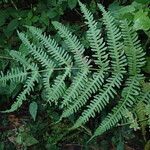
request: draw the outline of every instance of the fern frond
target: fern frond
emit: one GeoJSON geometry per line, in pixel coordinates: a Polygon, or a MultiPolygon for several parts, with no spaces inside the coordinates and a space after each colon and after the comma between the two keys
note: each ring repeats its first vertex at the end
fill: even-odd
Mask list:
{"type": "Polygon", "coordinates": [[[58,63],[59,61],[59,65],[63,65],[64,64],[68,66],[70,65],[72,61],[71,57],[63,48],[58,46],[57,42],[49,36],[48,37],[44,34],[41,33],[43,32],[39,29],[31,26],[27,26],[27,27],[29,30],[33,35],[34,36],[38,39],[40,40],[41,44],[42,44],[47,48],[47,52],[49,52],[52,56],[53,58],[57,60],[58,63]]]}
{"type": "Polygon", "coordinates": [[[22,64],[26,69],[27,70],[31,70],[29,69],[34,70],[38,69],[37,68],[35,64],[36,63],[31,63],[31,61],[25,57],[22,53],[17,51],[11,50],[9,54],[18,62],[22,64]]]}
{"type": "MultiPolygon", "coordinates": [[[[43,83],[45,90],[47,94],[47,96],[48,98],[51,92],[50,83],[50,81],[49,81],[51,76],[53,72],[53,69],[55,66],[54,62],[50,60],[50,59],[46,52],[44,52],[41,48],[37,48],[35,45],[31,44],[30,43],[27,37],[22,33],[18,33],[19,37],[27,48],[28,48],[30,52],[33,56],[34,58],[40,62],[42,66],[46,68],[48,70],[45,74],[44,72],[43,79],[43,83]]],[[[63,87],[59,87],[59,90],[57,88],[58,92],[60,90],[61,92],[63,89],[63,87]]]]}
{"type": "Polygon", "coordinates": [[[85,22],[88,26],[87,37],[90,44],[91,50],[96,53],[93,55],[95,58],[94,60],[96,64],[100,67],[104,66],[108,66],[109,61],[108,60],[108,54],[106,54],[107,48],[103,39],[101,36],[101,30],[97,28],[97,23],[94,19],[93,15],[86,7],[86,6],[79,1],[79,3],[81,10],[84,15],[84,17],[86,20],[85,22]]]}
{"type": "Polygon", "coordinates": [[[112,110],[112,113],[108,114],[108,116],[103,120],[101,124],[96,130],[93,137],[92,138],[98,135],[100,135],[112,127],[117,124],[124,115],[122,112],[127,107],[132,107],[136,100],[136,96],[139,94],[140,88],[140,81],[143,80],[143,76],[144,75],[140,74],[141,70],[141,68],[144,64],[145,63],[143,55],[144,57],[144,53],[137,39],[138,39],[136,34],[134,32],[128,25],[126,21],[125,20],[122,24],[122,30],[125,43],[125,45],[127,48],[126,52],[127,54],[127,58],[129,66],[129,74],[130,76],[126,82],[126,85],[127,87],[123,89],[122,94],[122,98],[118,105],[112,110]],[[144,62],[141,62],[141,61],[144,61],[144,62]],[[141,65],[139,63],[140,61],[141,65]]]}
{"type": "Polygon", "coordinates": [[[127,108],[123,110],[124,112],[123,111],[124,117],[127,121],[126,122],[128,125],[129,123],[129,128],[133,129],[135,131],[140,129],[137,118],[136,114],[132,111],[129,111],[127,108]]]}
{"type": "Polygon", "coordinates": [[[94,101],[93,99],[89,105],[87,105],[87,109],[84,110],[82,114],[76,122],[72,128],[77,128],[83,124],[84,124],[88,121],[90,117],[95,117],[97,111],[98,114],[109,102],[110,98],[114,99],[114,95],[118,94],[117,93],[115,89],[114,88],[114,87],[118,87],[119,88],[121,84],[121,82],[123,78],[122,74],[117,74],[115,75],[114,75],[106,81],[108,81],[108,82],[105,86],[104,84],[104,88],[100,90],[99,94],[94,97],[94,101]]]}
{"type": "Polygon", "coordinates": [[[145,92],[147,93],[141,93],[139,97],[138,95],[137,102],[137,103],[135,107],[134,106],[134,110],[137,115],[138,120],[144,120],[145,118],[145,121],[141,122],[139,122],[140,127],[141,127],[142,134],[143,136],[145,140],[146,138],[145,139],[146,133],[146,127],[148,124],[146,118],[147,120],[146,112],[145,111],[146,107],[149,103],[146,104],[144,101],[146,101],[147,98],[150,93],[150,92],[145,92]]]}
{"type": "Polygon", "coordinates": [[[146,97],[144,102],[147,104],[149,104],[150,102],[150,91],[147,95],[147,97],[146,97]]]}
{"type": "Polygon", "coordinates": [[[68,47],[74,54],[75,59],[77,64],[81,69],[77,75],[74,79],[72,84],[71,85],[67,90],[65,93],[64,97],[63,95],[64,101],[63,99],[62,107],[66,106],[74,99],[78,96],[80,92],[83,88],[85,85],[87,81],[87,76],[89,72],[90,62],[87,58],[88,57],[84,57],[83,54],[85,50],[83,45],[80,42],[77,37],[70,32],[65,26],[58,22],[54,21],[52,23],[57,30],[61,37],[64,38],[65,43],[69,46],[68,47]]]}
{"type": "Polygon", "coordinates": [[[109,61],[107,60],[108,56],[105,51],[106,51],[105,42],[104,44],[102,37],[101,39],[100,31],[97,27],[97,23],[94,19],[93,16],[87,8],[80,2],[79,3],[81,7],[81,10],[84,14],[85,19],[87,20],[86,24],[88,25],[89,29],[87,33],[89,42],[92,49],[96,54],[94,56],[99,60],[96,60],[96,64],[102,69],[97,73],[96,72],[94,76],[93,74],[93,79],[92,79],[88,82],[78,98],[76,99],[72,105],[68,106],[69,107],[65,110],[64,111],[61,117],[61,118],[70,116],[72,114],[81,108],[87,101],[91,94],[96,92],[100,86],[104,81],[104,80],[105,72],[109,69],[108,64],[109,61]]]}
{"type": "Polygon", "coordinates": [[[57,104],[57,100],[61,97],[62,97],[65,92],[66,88],[67,88],[64,81],[68,75],[69,77],[70,75],[70,70],[72,69],[67,67],[65,70],[65,73],[62,75],[57,76],[55,80],[54,79],[54,84],[52,86],[49,90],[49,93],[48,91],[46,98],[47,96],[47,101],[52,102],[50,101],[55,102],[55,104],[57,104]]]}
{"type": "Polygon", "coordinates": [[[43,77],[42,80],[45,92],[46,96],[49,95],[50,91],[50,86],[51,88],[50,82],[50,78],[53,72],[53,69],[49,68],[51,69],[47,69],[49,70],[45,72],[42,77],[43,77]]]}
{"type": "Polygon", "coordinates": [[[10,72],[9,70],[5,76],[2,71],[0,74],[0,84],[1,82],[3,86],[4,85],[5,86],[7,81],[14,82],[22,82],[26,79],[27,75],[27,73],[25,69],[25,67],[22,71],[20,68],[14,68],[10,70],[10,72]]]}
{"type": "Polygon", "coordinates": [[[76,75],[78,76],[74,77],[73,82],[71,85],[66,91],[63,97],[64,100],[63,101],[61,107],[63,108],[69,105],[72,101],[74,99],[80,94],[82,89],[84,89],[85,86],[88,80],[87,77],[88,71],[85,69],[82,73],[81,71],[76,75]]]}
{"type": "Polygon", "coordinates": [[[85,87],[82,91],[79,97],[78,97],[72,102],[74,103],[69,105],[68,104],[67,109],[64,110],[60,118],[60,121],[63,117],[64,118],[68,117],[74,113],[76,113],[81,107],[85,105],[88,100],[88,99],[91,95],[95,93],[99,90],[101,86],[104,82],[104,74],[105,76],[104,70],[100,70],[100,71],[94,74],[93,77],[94,78],[90,78],[85,87]]]}
{"type": "Polygon", "coordinates": [[[108,114],[106,118],[104,119],[100,125],[96,130],[92,138],[91,139],[95,137],[96,136],[100,135],[111,128],[112,127],[116,125],[123,117],[124,115],[123,113],[127,106],[128,107],[129,105],[132,106],[134,101],[136,100],[135,95],[136,97],[139,93],[138,92],[140,91],[139,84],[139,79],[141,79],[137,76],[134,76],[129,78],[126,84],[127,87],[123,90],[122,95],[123,98],[121,100],[118,105],[114,108],[113,108],[112,112],[108,114]]]}
{"type": "Polygon", "coordinates": [[[138,104],[139,103],[143,103],[148,104],[150,101],[150,91],[144,91],[142,88],[142,93],[141,91],[140,96],[137,97],[137,106],[138,104]]]}
{"type": "MultiPolygon", "coordinates": [[[[134,112],[137,114],[138,120],[144,120],[145,118],[145,121],[139,122],[139,124],[141,128],[142,134],[145,140],[146,138],[146,126],[148,126],[148,120],[146,120],[148,115],[146,112],[147,112],[146,110],[148,106],[150,103],[150,89],[146,90],[148,89],[145,89],[145,86],[144,86],[141,93],[140,92],[140,96],[137,97],[137,102],[135,106],[134,107],[134,112]]],[[[147,82],[146,84],[143,84],[147,86],[147,82]]]]}
{"type": "Polygon", "coordinates": [[[105,11],[104,7],[102,5],[98,4],[98,6],[99,8],[102,13],[103,17],[103,21],[106,27],[107,33],[107,43],[109,51],[110,57],[112,58],[111,63],[111,65],[114,71],[115,74],[115,72],[118,73],[125,73],[125,66],[127,65],[126,61],[126,57],[125,57],[123,48],[123,44],[124,43],[120,42],[121,38],[122,38],[121,33],[118,27],[116,26],[114,18],[111,16],[110,12],[105,11]]]}
{"type": "Polygon", "coordinates": [[[34,56],[34,58],[40,62],[42,66],[46,68],[46,69],[50,68],[48,69],[53,69],[55,66],[53,62],[54,61],[51,61],[49,57],[46,53],[47,52],[45,52],[40,48],[38,48],[34,45],[30,43],[26,35],[22,33],[20,33],[18,32],[19,37],[22,41],[23,44],[28,48],[30,53],[34,56]]]}
{"type": "Polygon", "coordinates": [[[82,114],[76,122],[73,127],[74,128],[76,128],[80,126],[88,121],[90,117],[95,117],[96,113],[99,113],[109,102],[111,97],[113,99],[114,97],[117,93],[115,89],[115,87],[120,88],[122,80],[123,80],[123,75],[126,71],[125,70],[126,62],[126,58],[124,54],[123,48],[123,44],[121,43],[120,42],[121,37],[121,33],[118,28],[115,24],[115,22],[113,18],[110,14],[110,13],[105,11],[103,7],[100,4],[99,6],[103,14],[104,24],[106,25],[108,41],[107,39],[107,42],[109,50],[110,57],[112,58],[111,65],[113,70],[112,73],[111,77],[110,77],[106,80],[107,82],[107,84],[105,84],[102,90],[100,90],[99,94],[94,97],[94,101],[93,99],[90,104],[87,107],[87,108],[82,114]]]}
{"type": "Polygon", "coordinates": [[[125,52],[128,57],[126,58],[128,58],[128,62],[129,70],[130,75],[135,75],[141,72],[141,67],[144,66],[145,62],[145,52],[143,52],[143,50],[141,46],[140,41],[138,39],[137,33],[135,32],[134,31],[130,26],[129,28],[129,23],[126,21],[122,21],[121,27],[122,29],[122,34],[124,39],[125,47],[126,48],[125,52]],[[132,52],[131,50],[132,48],[132,52]]]}
{"type": "Polygon", "coordinates": [[[69,49],[73,52],[75,56],[74,56],[77,63],[79,67],[84,68],[89,68],[89,64],[90,62],[87,58],[83,56],[84,51],[85,51],[84,47],[80,42],[77,37],[70,32],[67,28],[68,27],[66,27],[60,23],[56,21],[53,21],[52,23],[54,26],[58,31],[58,32],[62,38],[64,38],[65,43],[67,44],[69,49]]]}
{"type": "MultiPolygon", "coordinates": [[[[47,44],[47,49],[49,45],[48,46],[48,42],[50,43],[50,38],[46,40],[46,37],[44,36],[42,37],[41,36],[41,35],[40,33],[38,37],[40,37],[42,38],[39,38],[42,39],[40,40],[45,39],[43,40],[43,43],[46,45],[47,44]],[[46,43],[44,43],[44,41],[47,41],[47,43],[46,43]]],[[[62,84],[60,85],[63,85],[59,87],[59,89],[58,89],[60,92],[59,95],[59,97],[61,92],[62,93],[61,91],[64,91],[64,88],[63,87],[65,87],[63,83],[63,82],[61,82],[62,84]],[[61,90],[60,87],[62,87],[61,90]]],[[[63,58],[62,56],[63,59],[65,55],[65,58],[69,58],[69,56],[68,57],[66,53],[62,53],[63,55],[62,54],[63,58]]],[[[70,93],[69,89],[68,88],[69,93],[68,97],[70,101],[70,98],[71,93],[74,93],[72,92],[70,93]]],[[[34,29],[33,28],[29,28],[31,32],[32,31],[33,33],[34,29]]],[[[65,79],[62,78],[61,80],[59,76],[59,80],[63,81],[65,79]]],[[[49,93],[48,96],[49,94],[49,98],[47,99],[51,99],[52,97],[52,95],[51,97],[49,93]]],[[[55,97],[56,98],[52,98],[54,99],[58,99],[58,95],[57,94],[57,98],[55,97]]],[[[77,51],[77,55],[78,54],[78,50],[74,50],[77,51]]],[[[70,91],[75,91],[76,90],[72,90],[70,91]]],[[[87,63],[85,63],[86,65],[87,67],[87,63]]],[[[54,90],[50,89],[52,90],[50,93],[54,90]]],[[[81,48],[80,46],[78,49],[81,48]]],[[[57,77],[56,82],[58,79],[57,77]]],[[[78,43],[80,44],[79,41],[78,43]]],[[[60,56],[62,55],[57,55],[60,56]]],[[[37,31],[36,33],[38,33],[37,31]]],[[[69,60],[71,59],[67,59],[69,60]]],[[[56,92],[55,95],[56,96],[56,92]]],[[[54,41],[53,42],[54,44],[54,41]]],[[[55,44],[56,46],[56,43],[55,44]]],[[[59,51],[60,53],[60,50],[59,51]]],[[[80,57],[80,54],[79,55],[80,57]]],[[[81,57],[82,59],[82,56],[81,57]]],[[[68,66],[68,63],[67,64],[68,66]]]]}
{"type": "Polygon", "coordinates": [[[38,81],[39,74],[38,71],[36,71],[32,73],[30,78],[29,76],[28,79],[27,79],[25,84],[24,86],[24,90],[17,96],[16,100],[12,105],[10,109],[5,111],[1,111],[4,113],[9,113],[15,111],[22,105],[23,101],[25,101],[27,99],[26,96],[26,95],[30,95],[30,92],[34,90],[33,89],[36,81],[37,83],[38,81]]]}
{"type": "Polygon", "coordinates": [[[142,96],[138,97],[138,101],[141,101],[147,104],[150,103],[150,82],[143,82],[142,85],[142,91],[140,95],[142,96]]]}

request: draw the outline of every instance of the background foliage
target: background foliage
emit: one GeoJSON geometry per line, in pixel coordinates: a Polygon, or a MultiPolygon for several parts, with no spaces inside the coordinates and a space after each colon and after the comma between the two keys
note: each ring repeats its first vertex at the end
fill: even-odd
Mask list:
{"type": "MultiPolygon", "coordinates": [[[[54,122],[58,120],[60,113],[55,106],[53,109],[41,101],[41,97],[37,95],[39,87],[37,87],[35,92],[23,106],[21,109],[16,112],[9,114],[0,114],[0,150],[8,149],[56,149],[63,148],[68,143],[79,143],[80,145],[84,145],[84,149],[113,149],[115,148],[119,150],[131,147],[135,149],[143,149],[148,150],[150,146],[148,126],[146,121],[148,112],[150,107],[141,102],[136,106],[137,114],[133,118],[131,113],[126,115],[130,119],[145,120],[138,123],[139,130],[135,131],[127,125],[122,125],[119,127],[114,129],[102,136],[97,138],[94,142],[86,146],[86,142],[89,138],[98,120],[91,119],[86,127],[84,126],[76,131],[69,132],[67,129],[72,126],[73,116],[69,121],[65,120],[61,123],[55,125],[54,122]],[[128,142],[128,144],[124,143],[128,142]]],[[[55,32],[53,27],[51,24],[51,20],[60,21],[68,25],[71,30],[75,32],[77,36],[84,37],[80,40],[89,47],[88,43],[85,39],[83,34],[86,28],[82,20],[82,14],[81,14],[76,0],[20,0],[0,0],[0,36],[1,34],[0,43],[0,70],[5,72],[8,68],[19,65],[11,60],[8,52],[13,49],[19,49],[20,52],[27,54],[25,47],[21,43],[17,35],[16,30],[23,30],[25,25],[32,25],[40,28],[48,34],[53,35],[58,41],[63,42],[55,32]]],[[[126,19],[130,21],[133,28],[137,30],[139,37],[142,42],[142,46],[147,53],[147,61],[145,67],[142,69],[149,82],[150,66],[150,55],[149,51],[150,41],[150,17],[149,0],[134,0],[136,1],[128,0],[109,1],[89,0],[85,1],[81,1],[86,4],[91,11],[95,14],[95,18],[100,19],[96,2],[101,3],[112,12],[112,15],[119,20],[126,19]]],[[[0,106],[1,110],[7,109],[12,103],[12,99],[15,98],[21,87],[20,83],[4,88],[0,85],[0,106]]]]}

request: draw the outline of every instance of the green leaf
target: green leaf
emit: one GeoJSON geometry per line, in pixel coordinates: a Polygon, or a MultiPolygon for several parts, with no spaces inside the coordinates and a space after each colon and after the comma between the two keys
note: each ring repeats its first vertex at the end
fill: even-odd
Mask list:
{"type": "Polygon", "coordinates": [[[40,20],[46,25],[48,26],[49,24],[49,19],[46,12],[43,11],[41,15],[41,16],[40,20]]]}
{"type": "Polygon", "coordinates": [[[34,16],[33,15],[32,11],[29,11],[28,15],[28,19],[30,19],[34,16]]]}
{"type": "Polygon", "coordinates": [[[68,0],[68,5],[70,8],[71,9],[75,8],[77,4],[77,0],[68,0]]]}
{"type": "Polygon", "coordinates": [[[32,102],[29,107],[29,111],[34,121],[35,121],[37,114],[37,112],[38,106],[36,102],[32,102]]]}
{"type": "Polygon", "coordinates": [[[7,29],[10,31],[14,31],[18,26],[18,19],[14,19],[8,24],[7,29]]]}
{"type": "Polygon", "coordinates": [[[29,135],[28,135],[25,140],[24,142],[26,146],[30,146],[34,145],[38,143],[37,138],[36,140],[33,136],[29,135]]]}
{"type": "Polygon", "coordinates": [[[7,27],[4,31],[5,35],[8,37],[10,37],[13,33],[13,32],[16,28],[17,30],[18,24],[19,26],[18,19],[14,19],[11,21],[10,22],[7,27]]]}
{"type": "Polygon", "coordinates": [[[16,139],[17,144],[27,146],[27,147],[30,146],[34,145],[38,143],[38,140],[37,140],[32,136],[25,131],[20,132],[17,136],[16,139]]]}
{"type": "Polygon", "coordinates": [[[150,29],[150,18],[148,16],[148,12],[143,12],[143,10],[140,10],[135,14],[134,19],[134,28],[137,30],[146,30],[146,31],[150,29]]]}
{"type": "Polygon", "coordinates": [[[118,4],[120,3],[116,2],[115,2],[113,3],[109,6],[109,9],[114,17],[123,20],[121,19],[125,20],[123,19],[133,20],[133,14],[131,14],[135,12],[135,8],[134,5],[123,6],[123,7],[118,4]]]}
{"type": "Polygon", "coordinates": [[[27,49],[25,45],[22,43],[19,48],[19,51],[25,56],[27,56],[29,53],[29,49],[27,49]]]}
{"type": "Polygon", "coordinates": [[[16,138],[16,141],[19,145],[22,144],[23,140],[21,134],[18,134],[16,138]]]}
{"type": "Polygon", "coordinates": [[[39,20],[39,16],[35,16],[31,19],[32,21],[33,22],[37,22],[39,20]]]}
{"type": "Polygon", "coordinates": [[[47,12],[47,16],[51,19],[58,15],[58,12],[54,9],[50,10],[52,11],[47,12]]]}

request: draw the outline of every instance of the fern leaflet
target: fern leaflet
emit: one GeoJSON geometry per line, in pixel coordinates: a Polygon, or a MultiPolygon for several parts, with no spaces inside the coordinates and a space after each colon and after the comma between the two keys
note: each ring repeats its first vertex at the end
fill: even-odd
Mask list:
{"type": "Polygon", "coordinates": [[[27,78],[26,82],[24,86],[24,90],[20,93],[16,99],[16,101],[14,102],[9,110],[3,111],[1,112],[8,113],[12,112],[18,109],[22,104],[25,99],[26,101],[26,95],[29,95],[32,90],[33,92],[33,88],[35,84],[34,82],[36,82],[34,81],[38,82],[39,73],[36,71],[30,76],[32,77],[28,77],[28,80],[27,78]]]}

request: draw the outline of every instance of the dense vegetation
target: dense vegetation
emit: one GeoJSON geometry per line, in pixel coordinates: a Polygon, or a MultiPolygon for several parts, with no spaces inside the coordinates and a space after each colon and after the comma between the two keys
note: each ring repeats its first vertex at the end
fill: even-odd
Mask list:
{"type": "Polygon", "coordinates": [[[78,148],[94,150],[106,150],[115,149],[120,150],[129,149],[142,150],[140,149],[150,150],[149,130],[150,124],[150,85],[149,81],[150,67],[150,55],[149,51],[150,41],[150,17],[149,0],[130,0],[106,1],[90,0],[86,1],[68,0],[34,0],[30,1],[4,0],[0,0],[0,30],[1,34],[0,45],[0,109],[0,150],[15,149],[19,150],[30,149],[65,149],[78,148]]]}

